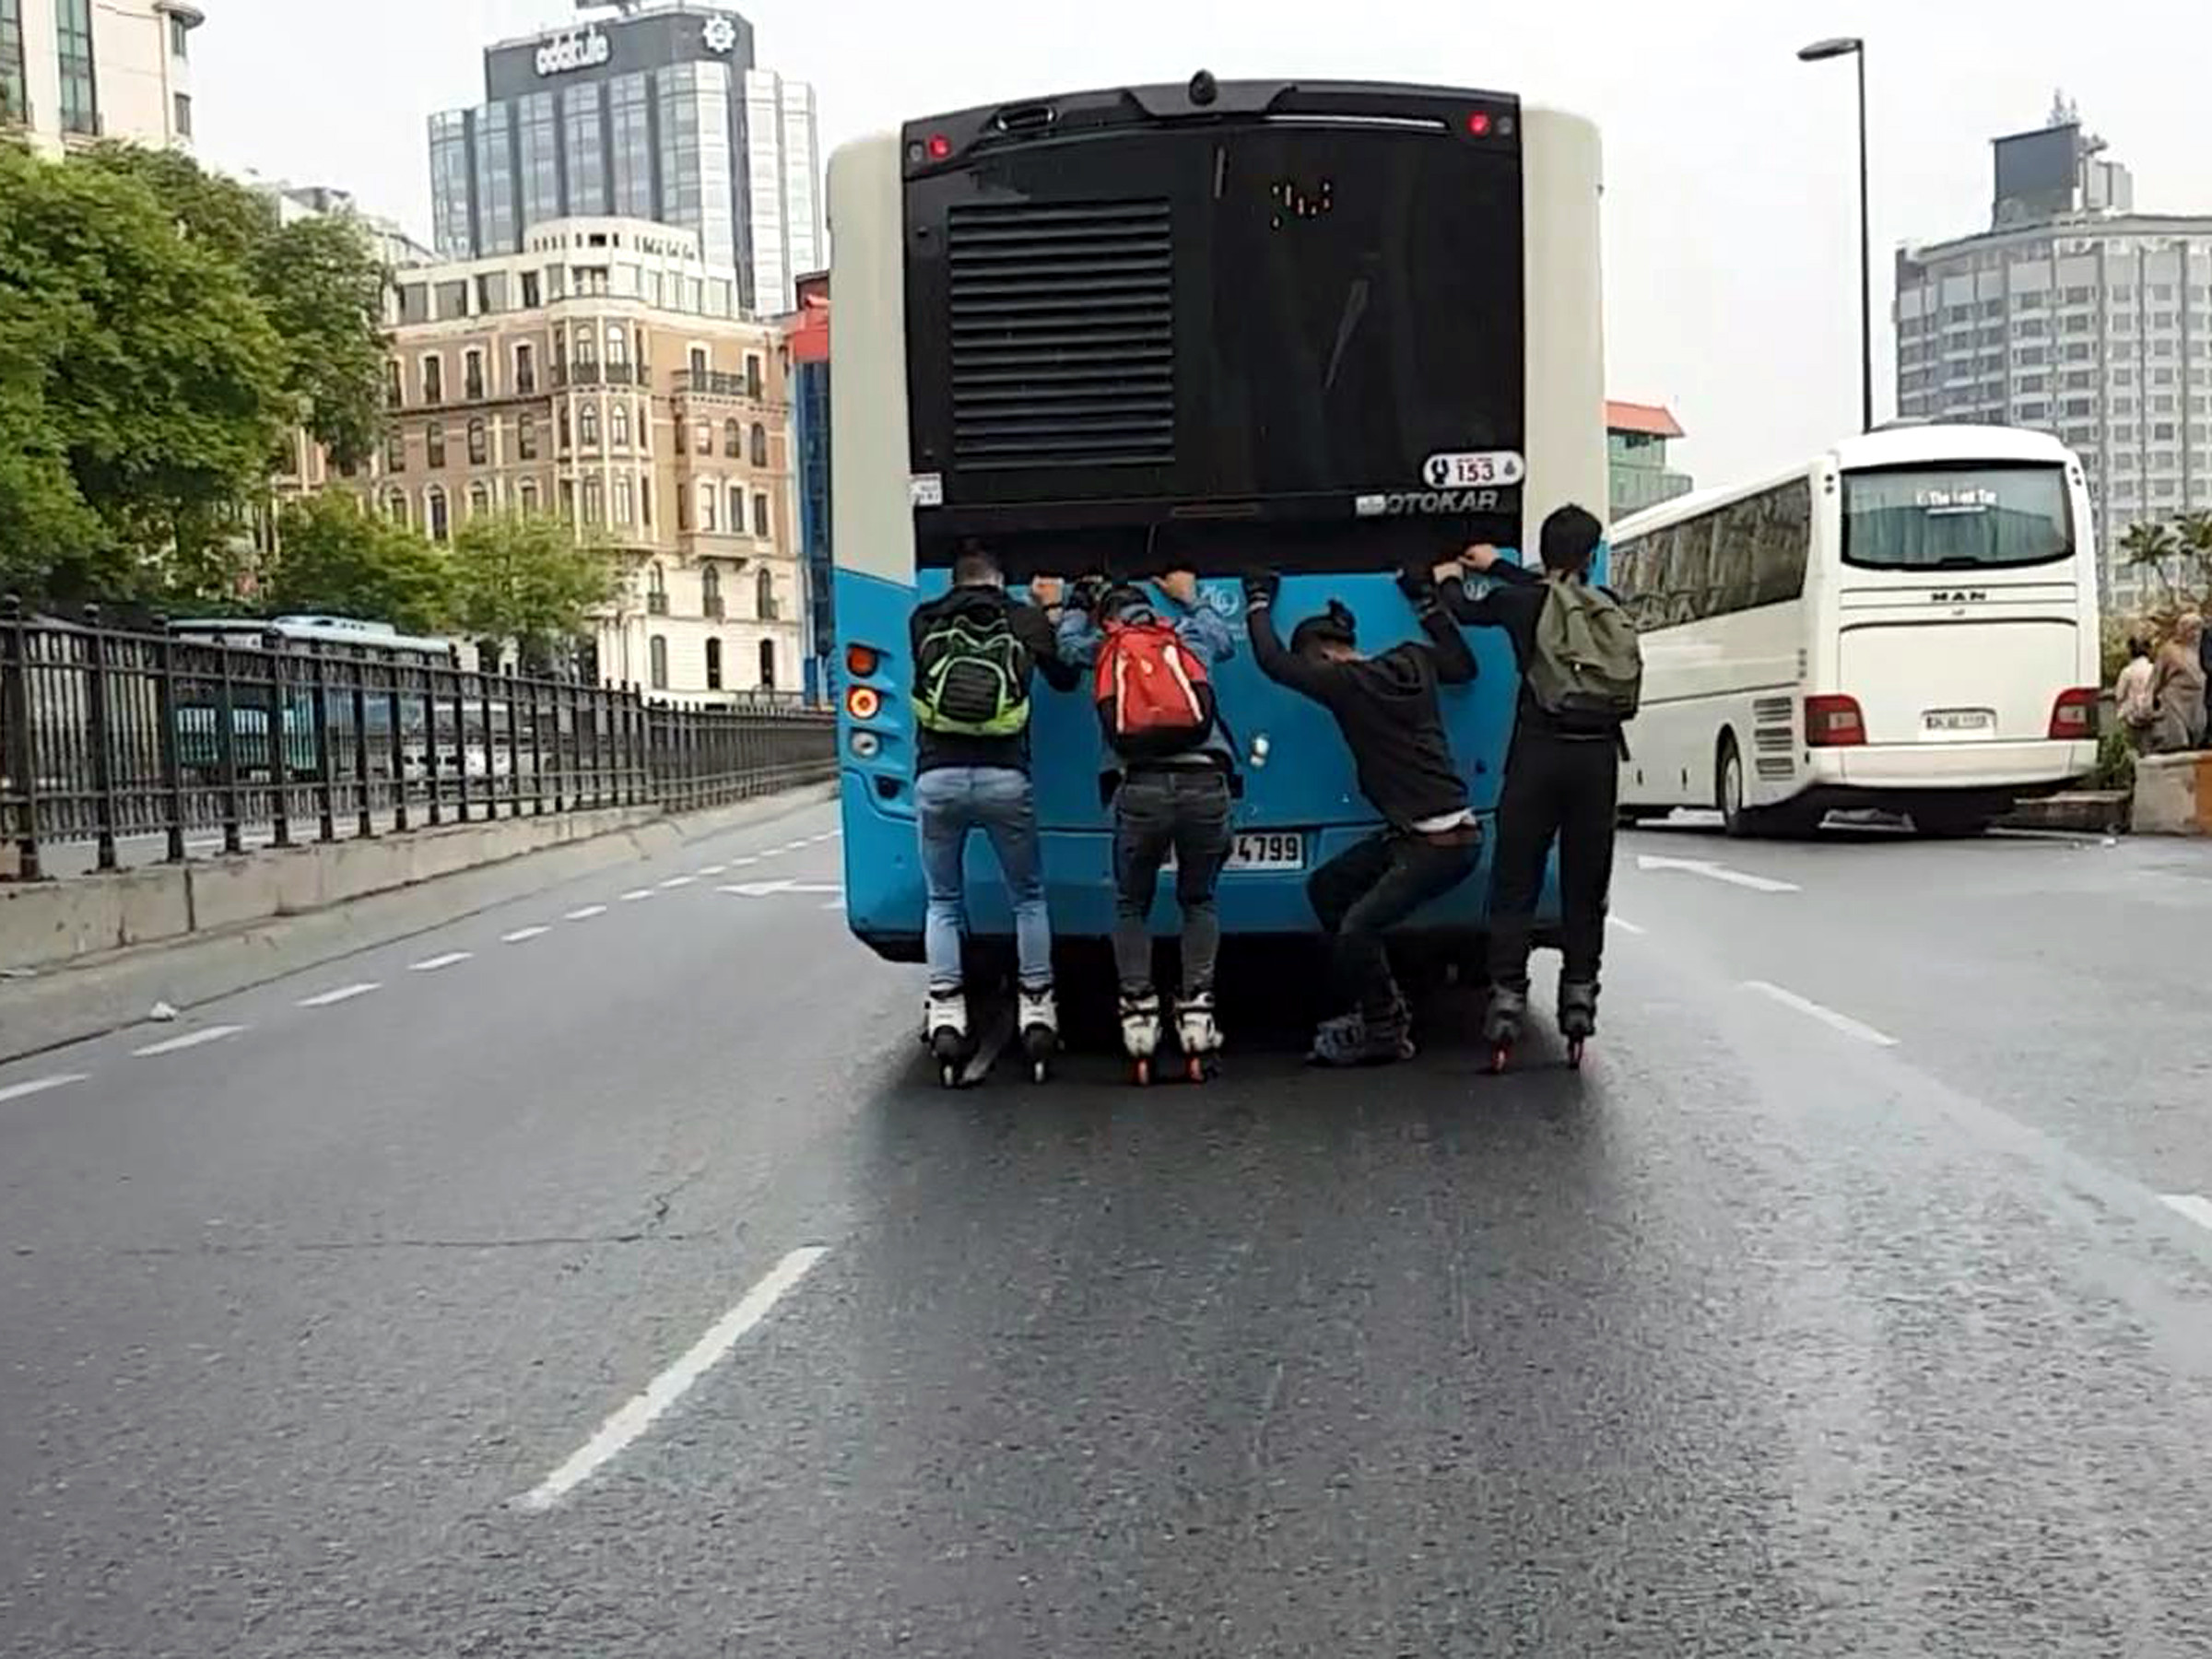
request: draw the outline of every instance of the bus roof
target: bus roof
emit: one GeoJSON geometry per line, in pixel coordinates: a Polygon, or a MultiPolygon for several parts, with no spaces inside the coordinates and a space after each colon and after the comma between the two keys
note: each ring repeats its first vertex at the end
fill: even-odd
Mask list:
{"type": "Polygon", "coordinates": [[[453,641],[440,637],[406,635],[385,623],[337,617],[292,615],[274,618],[228,618],[174,619],[168,625],[171,634],[181,636],[251,636],[256,640],[272,634],[288,641],[346,645],[371,649],[447,655],[453,649],[453,641]]]}
{"type": "Polygon", "coordinates": [[[1669,500],[1626,516],[1614,525],[1611,539],[1617,543],[1654,529],[1679,523],[1819,471],[1850,471],[1927,465],[1954,465],[1977,462],[2065,464],[2075,459],[2072,452],[2052,434],[2022,429],[1965,422],[1894,426],[1847,437],[1802,464],[1736,485],[1712,487],[1669,500]]]}

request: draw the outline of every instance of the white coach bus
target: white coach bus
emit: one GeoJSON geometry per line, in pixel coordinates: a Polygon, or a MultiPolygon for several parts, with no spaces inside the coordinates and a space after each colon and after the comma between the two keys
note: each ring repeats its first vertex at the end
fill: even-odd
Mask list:
{"type": "Polygon", "coordinates": [[[1718,807],[1731,835],[1806,833],[1836,809],[1875,808],[1908,815],[1923,834],[1977,834],[2018,800],[2057,790],[2094,767],[2100,653],[2093,520],[2079,460],[2051,436],[1998,427],[1928,425],[1888,429],[1844,440],[1806,465],[1757,485],[1685,497],[1627,518],[1615,527],[1611,580],[1640,625],[1646,663],[1642,711],[1630,730],[1620,795],[1624,818],[1653,818],[1679,806],[1718,807]]]}

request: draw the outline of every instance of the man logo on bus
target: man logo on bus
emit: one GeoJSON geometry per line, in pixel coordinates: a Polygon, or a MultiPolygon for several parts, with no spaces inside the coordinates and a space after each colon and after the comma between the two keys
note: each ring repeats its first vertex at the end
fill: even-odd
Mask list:
{"type": "Polygon", "coordinates": [[[1427,466],[1427,481],[1434,488],[1440,489],[1450,481],[1453,469],[1451,459],[1442,453],[1430,457],[1427,466]]]}

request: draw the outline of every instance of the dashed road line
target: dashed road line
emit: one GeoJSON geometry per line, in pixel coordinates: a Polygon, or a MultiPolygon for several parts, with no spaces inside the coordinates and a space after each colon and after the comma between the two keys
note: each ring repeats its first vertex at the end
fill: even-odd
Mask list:
{"type": "Polygon", "coordinates": [[[0,1103],[20,1100],[88,1080],[88,1074],[66,1073],[50,1076],[0,1088],[0,1103]]]}
{"type": "Polygon", "coordinates": [[[791,841],[784,844],[781,850],[787,853],[800,851],[812,844],[809,841],[802,839],[791,841]]]}
{"type": "Polygon", "coordinates": [[[653,888],[636,888],[625,892],[619,896],[619,902],[633,903],[650,900],[656,896],[653,888]]]}
{"type": "Polygon", "coordinates": [[[1610,915],[1608,919],[1608,924],[1618,931],[1632,935],[1643,935],[1649,931],[1641,925],[1618,915],[1610,915]]]}
{"type": "Polygon", "coordinates": [[[1714,861],[1641,854],[1637,859],[1638,869],[1645,871],[1678,871],[1700,876],[1710,879],[1756,891],[1770,893],[1799,892],[1803,889],[1796,884],[1735,870],[1714,861]]]}
{"type": "Polygon", "coordinates": [[[422,973],[438,971],[472,959],[473,953],[466,951],[454,951],[435,956],[411,964],[409,971],[422,973]]]}
{"type": "Polygon", "coordinates": [[[338,1005],[378,991],[382,987],[379,982],[364,982],[343,986],[301,999],[296,1005],[302,1008],[324,1008],[338,1005]]]}
{"type": "Polygon", "coordinates": [[[582,922],[595,918],[606,913],[608,907],[604,904],[593,904],[583,906],[566,913],[563,920],[570,922],[582,922]]]}
{"type": "Polygon", "coordinates": [[[235,1037],[248,1028],[238,1025],[215,1025],[135,1049],[134,1053],[136,1057],[157,1057],[196,1048],[235,1037]]]}
{"type": "Polygon", "coordinates": [[[726,873],[727,865],[719,864],[701,867],[696,874],[702,878],[713,878],[726,873]]]}
{"type": "Polygon", "coordinates": [[[2207,1228],[2212,1230],[2212,1199],[2197,1194],[2163,1194],[2159,1195],[2163,1203],[2183,1216],[2207,1228]]]}
{"type": "Polygon", "coordinates": [[[675,889],[693,885],[696,878],[688,875],[677,875],[664,879],[658,884],[662,889],[675,889]]]}
{"type": "Polygon", "coordinates": [[[1745,987],[1788,1007],[1815,1018],[1842,1033],[1878,1046],[1898,1046],[1896,1039],[1851,1017],[1783,988],[1763,981],[1747,981],[1745,987]]]}
{"type": "Polygon", "coordinates": [[[633,1443],[748,1332],[758,1324],[828,1252],[825,1246],[807,1246],[791,1252],[700,1337],[683,1356],[652,1380],[645,1389],[606,1419],[593,1438],[531,1490],[514,1500],[515,1508],[535,1512],[547,1510],[633,1443]]]}
{"type": "Polygon", "coordinates": [[[730,862],[731,867],[737,868],[748,866],[759,862],[759,855],[740,855],[733,858],[730,862]]]}
{"type": "Polygon", "coordinates": [[[546,935],[552,930],[547,925],[533,925],[521,928],[502,935],[501,942],[507,944],[519,944],[546,935]]]}

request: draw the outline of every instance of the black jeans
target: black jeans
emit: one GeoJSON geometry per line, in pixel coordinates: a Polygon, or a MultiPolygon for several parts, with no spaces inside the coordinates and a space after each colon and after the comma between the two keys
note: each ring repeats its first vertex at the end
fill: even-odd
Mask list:
{"type": "Polygon", "coordinates": [[[1371,1021],[1388,1018],[1400,1000],[1382,937],[1385,932],[1464,880],[1478,864],[1480,846],[1473,835],[1457,843],[1443,843],[1393,830],[1365,839],[1316,870],[1308,882],[1308,897],[1324,929],[1335,940],[1335,971],[1340,994],[1371,1021]]]}
{"type": "Polygon", "coordinates": [[[1570,738],[1534,735],[1517,738],[1510,757],[1500,806],[1489,919],[1489,971],[1494,984],[1526,989],[1531,934],[1550,849],[1556,837],[1559,849],[1562,909],[1563,979],[1595,982],[1602,959],[1617,818],[1619,748],[1613,738],[1570,738]]]}
{"type": "Polygon", "coordinates": [[[1113,943],[1117,974],[1124,990],[1134,992],[1151,988],[1153,947],[1149,923],[1161,865],[1171,848],[1176,860],[1176,894],[1182,916],[1182,988],[1186,994],[1212,987],[1220,936],[1215,889],[1230,848],[1231,794],[1228,779],[1213,766],[1144,769],[1126,774],[1115,793],[1113,805],[1116,916],[1113,943]]]}

